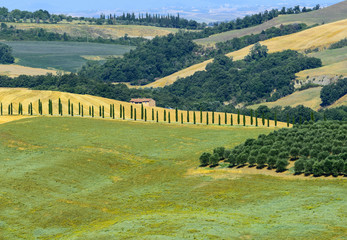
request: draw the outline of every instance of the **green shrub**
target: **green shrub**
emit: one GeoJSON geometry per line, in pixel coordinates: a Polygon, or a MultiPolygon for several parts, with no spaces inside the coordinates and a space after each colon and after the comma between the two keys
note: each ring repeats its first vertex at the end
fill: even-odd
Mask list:
{"type": "Polygon", "coordinates": [[[200,159],[200,166],[207,166],[209,164],[209,160],[211,156],[211,154],[206,152],[205,152],[200,156],[199,161],[200,159]]]}
{"type": "Polygon", "coordinates": [[[211,155],[209,159],[209,163],[210,167],[214,167],[218,165],[220,158],[221,157],[217,154],[215,153],[211,155]]]}
{"type": "Polygon", "coordinates": [[[300,159],[296,161],[294,165],[294,170],[295,174],[300,174],[304,172],[305,168],[305,161],[304,159],[300,159]]]}
{"type": "Polygon", "coordinates": [[[282,172],[286,170],[286,168],[289,164],[288,160],[284,159],[278,159],[275,166],[276,166],[276,171],[278,172],[282,172]]]}

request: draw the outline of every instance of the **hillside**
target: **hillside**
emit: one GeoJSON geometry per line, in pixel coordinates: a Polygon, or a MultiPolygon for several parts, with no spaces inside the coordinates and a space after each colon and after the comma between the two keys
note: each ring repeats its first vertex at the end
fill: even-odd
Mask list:
{"type": "Polygon", "coordinates": [[[173,238],[184,239],[195,238],[200,239],[207,238],[271,238],[282,239],[303,236],[307,239],[323,239],[342,238],[347,229],[344,223],[346,204],[346,181],[342,179],[315,179],[308,177],[306,181],[288,178],[286,174],[271,176],[242,173],[242,169],[235,173],[225,171],[217,173],[196,171],[196,160],[203,150],[211,150],[217,146],[234,147],[247,139],[270,133],[273,129],[262,128],[249,130],[245,128],[199,128],[192,126],[179,126],[159,124],[145,124],[138,122],[105,121],[77,118],[42,117],[22,120],[0,125],[0,183],[0,239],[54,239],[102,239],[123,238],[158,239],[173,238]],[[256,219],[256,224],[249,225],[256,219]]]}
{"type": "Polygon", "coordinates": [[[223,42],[231,39],[237,37],[241,37],[247,35],[260,33],[262,31],[268,29],[272,27],[277,27],[281,25],[281,24],[285,25],[295,23],[305,23],[310,26],[316,24],[325,24],[330,23],[341,20],[346,19],[347,5],[347,1],[343,1],[333,5],[319,10],[310,12],[290,15],[281,15],[278,17],[264,23],[260,25],[239,30],[235,30],[213,35],[207,38],[201,39],[194,41],[199,44],[206,45],[213,45],[218,42],[223,42]]]}
{"type": "Polygon", "coordinates": [[[18,29],[42,28],[50,32],[62,34],[66,33],[73,37],[82,37],[99,38],[97,37],[106,38],[111,38],[116,39],[127,35],[130,37],[143,37],[148,39],[152,39],[156,36],[164,36],[170,33],[174,33],[178,32],[178,29],[170,28],[163,28],[150,26],[130,25],[93,25],[73,23],[44,24],[28,23],[9,23],[9,25],[13,25],[18,29]]]}
{"type": "Polygon", "coordinates": [[[56,70],[51,70],[40,68],[34,68],[22,66],[15,64],[7,65],[9,64],[0,64],[0,75],[5,75],[11,77],[17,77],[20,75],[29,75],[31,76],[44,75],[48,73],[52,74],[56,74],[56,70]]]}
{"type": "MultiPolygon", "coordinates": [[[[120,117],[120,105],[124,106],[126,120],[131,120],[130,110],[132,105],[135,110],[136,107],[137,115],[137,120],[141,119],[141,105],[135,105],[125,102],[99,97],[88,95],[84,95],[53,91],[47,91],[31,90],[19,88],[0,88],[0,101],[3,105],[3,111],[6,116],[7,114],[7,108],[10,103],[13,103],[14,113],[16,114],[18,110],[18,104],[22,103],[24,107],[23,113],[27,114],[27,108],[28,104],[33,103],[33,111],[34,115],[38,114],[38,99],[40,99],[43,104],[43,114],[48,116],[48,101],[50,98],[53,102],[53,114],[58,116],[58,100],[61,99],[63,106],[63,115],[68,115],[68,99],[74,106],[74,111],[75,115],[78,115],[78,107],[79,103],[84,107],[84,116],[89,117],[89,107],[94,105],[95,112],[95,116],[99,116],[99,106],[104,106],[104,114],[106,118],[110,119],[110,104],[115,104],[115,115],[118,120],[120,117]]],[[[160,122],[168,122],[168,115],[170,112],[171,123],[175,123],[175,109],[167,109],[156,107],[144,107],[147,112],[147,117],[148,121],[152,121],[152,117],[156,120],[156,112],[158,112],[159,119],[157,120],[160,122]],[[166,111],[167,115],[166,121],[164,119],[164,110],[166,111]],[[152,109],[154,110],[154,116],[152,116],[152,109]]],[[[197,123],[200,123],[200,112],[189,111],[189,123],[193,124],[195,114],[197,123]]],[[[221,113],[215,112],[215,125],[218,125],[218,115],[221,119],[221,125],[225,125],[225,113],[221,113]]],[[[202,119],[202,124],[206,124],[207,119],[206,114],[208,113],[209,117],[209,124],[212,125],[212,112],[207,112],[203,112],[202,119]]],[[[179,111],[178,110],[179,124],[181,121],[181,114],[183,117],[183,122],[187,124],[187,111],[179,111]]],[[[232,113],[233,119],[233,124],[237,126],[237,115],[232,113]]],[[[227,125],[230,125],[231,114],[227,114],[227,125]]],[[[246,125],[250,125],[251,122],[250,117],[246,117],[246,125]]],[[[286,127],[286,123],[278,122],[278,127],[286,127]]],[[[270,120],[270,126],[274,126],[274,121],[270,120]]],[[[262,121],[259,117],[258,122],[262,121]]],[[[243,123],[241,118],[241,124],[243,123]]]]}
{"type": "MultiPolygon", "coordinates": [[[[260,42],[262,45],[266,45],[268,48],[270,53],[275,52],[281,51],[287,49],[302,51],[307,49],[311,49],[319,47],[323,48],[346,37],[347,35],[347,19],[340,21],[326,24],[300,32],[285,36],[278,37],[264,41],[260,42]]],[[[193,75],[196,71],[204,71],[207,64],[214,60],[210,59],[202,63],[197,64],[175,73],[169,76],[160,79],[150,84],[143,86],[144,87],[163,87],[171,84],[177,80],[178,78],[182,78],[193,75]]],[[[248,54],[250,49],[253,46],[249,46],[238,51],[232,52],[226,55],[236,60],[244,58],[248,54]]]]}

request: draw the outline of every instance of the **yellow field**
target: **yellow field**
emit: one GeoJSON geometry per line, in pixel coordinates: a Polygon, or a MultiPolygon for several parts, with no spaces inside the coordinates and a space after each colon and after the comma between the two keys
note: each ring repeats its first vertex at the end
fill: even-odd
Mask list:
{"type": "MultiPolygon", "coordinates": [[[[317,47],[322,48],[340,40],[347,36],[347,19],[340,21],[331,23],[323,25],[300,32],[285,36],[278,37],[261,42],[262,45],[266,45],[268,48],[270,53],[275,52],[281,51],[289,49],[300,51],[307,49],[312,49],[317,47]]],[[[177,80],[178,78],[182,78],[193,75],[196,72],[205,70],[207,64],[213,60],[211,59],[199,64],[194,65],[186,69],[182,70],[164,78],[162,78],[150,84],[143,86],[144,87],[163,87],[171,84],[177,80]]],[[[249,52],[252,45],[237,51],[233,52],[227,54],[227,56],[232,57],[236,60],[243,59],[249,52]]]]}
{"type": "Polygon", "coordinates": [[[347,93],[346,95],[342,97],[334,103],[331,105],[326,108],[333,108],[343,106],[347,106],[347,93]]]}
{"type": "MultiPolygon", "coordinates": [[[[110,113],[110,104],[115,104],[115,115],[119,120],[120,114],[120,105],[124,106],[125,110],[125,118],[130,121],[131,117],[130,110],[131,104],[136,110],[138,120],[141,119],[141,105],[135,105],[125,102],[99,97],[88,95],[83,95],[52,91],[47,91],[31,90],[20,88],[0,88],[0,101],[3,105],[3,114],[7,115],[9,103],[13,103],[13,113],[17,115],[18,107],[18,103],[23,103],[23,113],[27,114],[28,105],[32,102],[33,104],[33,113],[38,114],[38,99],[40,99],[43,104],[43,114],[48,115],[48,101],[50,98],[53,102],[53,111],[54,115],[58,115],[58,100],[60,97],[63,105],[63,114],[68,116],[68,100],[70,99],[74,109],[74,115],[78,115],[78,104],[83,105],[84,112],[84,116],[89,116],[89,107],[94,105],[94,113],[97,118],[99,115],[99,106],[104,106],[105,118],[109,119],[110,113]]],[[[157,107],[145,107],[148,121],[152,121],[152,108],[154,111],[154,118],[156,121],[156,112],[158,112],[159,122],[164,122],[164,109],[157,107]]],[[[195,112],[189,111],[189,123],[193,123],[194,113],[196,117],[196,122],[200,124],[200,112],[195,112]]],[[[225,125],[224,113],[215,112],[215,124],[218,124],[219,115],[220,116],[222,125],[225,125]]],[[[167,113],[167,122],[168,120],[168,113],[170,113],[171,123],[175,122],[175,109],[165,109],[167,113]]],[[[233,119],[233,124],[237,126],[237,114],[231,114],[227,114],[227,125],[230,125],[230,120],[232,115],[233,119]]],[[[206,124],[206,116],[208,113],[210,125],[212,121],[212,112],[203,112],[202,124],[206,124]]],[[[179,122],[181,122],[181,115],[182,113],[184,123],[187,123],[187,111],[178,111],[179,118],[179,122]]],[[[282,123],[278,122],[278,127],[285,127],[287,123],[282,123]]],[[[246,125],[250,125],[250,117],[246,117],[246,125]]],[[[241,124],[243,124],[243,116],[240,116],[241,124]]],[[[270,121],[270,126],[274,126],[274,121],[270,121]]],[[[261,124],[261,119],[258,119],[259,127],[261,124]]]]}
{"type": "Polygon", "coordinates": [[[304,80],[309,76],[311,80],[312,78],[313,77],[322,76],[322,75],[334,77],[335,76],[341,76],[347,77],[347,60],[344,61],[328,65],[318,68],[314,69],[310,69],[302,71],[296,74],[297,78],[301,80],[304,80]]]}
{"type": "Polygon", "coordinates": [[[11,77],[16,77],[20,75],[29,75],[33,76],[40,75],[44,75],[48,73],[55,74],[56,74],[56,71],[54,70],[50,70],[38,68],[34,68],[17,65],[11,64],[12,65],[4,64],[0,64],[0,75],[5,75],[11,77]]]}
{"type": "Polygon", "coordinates": [[[114,39],[122,37],[126,34],[130,37],[142,37],[150,39],[156,36],[164,36],[170,33],[174,33],[178,32],[178,29],[172,28],[163,28],[150,26],[130,25],[93,25],[70,23],[48,24],[24,23],[12,23],[8,25],[14,25],[17,29],[21,29],[42,28],[50,32],[62,34],[65,32],[70,36],[79,37],[87,37],[95,38],[99,37],[106,38],[112,38],[114,39]]]}
{"type": "Polygon", "coordinates": [[[302,105],[310,108],[314,110],[316,110],[320,109],[321,100],[320,97],[320,92],[322,88],[323,87],[315,87],[317,88],[312,88],[301,91],[294,92],[293,94],[287,96],[277,100],[278,101],[272,102],[267,102],[250,106],[248,107],[252,109],[257,109],[260,105],[264,105],[270,108],[276,107],[277,106],[281,106],[283,107],[288,106],[295,107],[299,105],[302,105]]]}

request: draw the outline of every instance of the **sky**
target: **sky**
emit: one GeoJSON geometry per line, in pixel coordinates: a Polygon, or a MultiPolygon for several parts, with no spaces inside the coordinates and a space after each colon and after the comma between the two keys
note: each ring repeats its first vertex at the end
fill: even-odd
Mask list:
{"type": "Polygon", "coordinates": [[[184,17],[201,21],[216,21],[229,20],[268,9],[285,7],[292,7],[296,5],[312,7],[319,3],[322,6],[328,6],[343,0],[285,0],[281,1],[265,0],[260,1],[250,0],[187,0],[109,0],[88,1],[84,0],[61,0],[57,1],[29,0],[0,0],[0,6],[3,6],[11,10],[16,9],[32,11],[40,9],[47,10],[52,13],[62,13],[77,16],[97,16],[101,13],[113,13],[120,14],[123,12],[147,12],[164,14],[169,13],[175,14],[179,12],[184,17]]]}

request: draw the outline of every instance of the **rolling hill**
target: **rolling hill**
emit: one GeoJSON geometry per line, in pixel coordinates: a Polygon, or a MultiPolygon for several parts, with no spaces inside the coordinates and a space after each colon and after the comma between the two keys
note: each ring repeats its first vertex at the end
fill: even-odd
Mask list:
{"type": "Polygon", "coordinates": [[[278,17],[257,26],[251,27],[245,29],[235,30],[213,35],[207,38],[196,40],[195,42],[199,44],[206,45],[213,45],[218,42],[223,42],[231,39],[237,37],[241,37],[247,35],[260,33],[262,31],[272,27],[277,27],[281,25],[281,24],[285,25],[295,23],[305,23],[309,26],[316,24],[325,24],[330,23],[341,20],[346,19],[347,5],[347,1],[343,1],[333,5],[319,10],[306,13],[297,14],[289,15],[281,15],[278,17]]]}
{"type": "MultiPolygon", "coordinates": [[[[274,38],[264,41],[260,42],[262,45],[266,45],[268,48],[270,53],[290,49],[299,51],[303,51],[307,49],[322,48],[326,47],[335,42],[339,41],[347,36],[347,19],[322,25],[300,32],[285,36],[278,37],[274,38]]],[[[177,80],[178,78],[182,78],[193,75],[196,71],[204,71],[207,64],[214,60],[210,59],[202,63],[197,64],[175,73],[169,76],[160,79],[142,87],[163,87],[171,84],[177,80]]],[[[235,60],[239,60],[245,57],[249,53],[251,46],[250,46],[234,52],[232,52],[227,54],[227,56],[231,57],[235,60]]]]}
{"type": "MultiPolygon", "coordinates": [[[[68,116],[68,99],[74,106],[74,115],[78,115],[78,108],[79,102],[83,107],[85,117],[89,116],[89,107],[94,106],[95,112],[95,116],[99,117],[99,107],[104,105],[104,113],[106,118],[110,120],[110,104],[115,104],[115,115],[117,119],[120,119],[120,104],[125,108],[125,120],[131,120],[130,110],[132,105],[137,112],[137,120],[141,119],[141,105],[135,105],[125,102],[95,96],[75,94],[63,92],[51,91],[31,90],[20,88],[0,88],[0,101],[3,105],[3,111],[4,115],[7,115],[7,108],[10,103],[13,103],[14,113],[16,114],[18,110],[18,104],[22,103],[24,108],[23,113],[27,115],[27,108],[28,104],[33,103],[33,111],[34,115],[38,114],[38,100],[40,99],[43,104],[43,114],[48,116],[48,101],[50,98],[53,102],[53,114],[58,116],[58,100],[61,99],[63,106],[63,115],[68,116]]],[[[147,112],[147,117],[148,121],[152,121],[152,117],[156,120],[156,114],[158,111],[158,122],[168,122],[169,114],[170,112],[171,124],[176,123],[175,118],[175,109],[167,109],[156,107],[143,107],[147,112]],[[167,115],[166,121],[164,119],[164,110],[166,111],[167,115]],[[154,115],[152,116],[152,108],[154,111],[154,115]]],[[[189,123],[193,124],[195,114],[197,123],[200,123],[200,112],[189,111],[189,123]]],[[[221,125],[225,125],[225,113],[220,113],[216,112],[214,122],[217,126],[219,115],[221,119],[221,125]]],[[[212,112],[203,112],[202,119],[202,124],[206,124],[207,118],[208,113],[210,127],[212,120],[212,112]]],[[[187,124],[187,111],[178,110],[179,124],[181,121],[181,114],[183,117],[183,122],[187,124]]],[[[237,126],[237,115],[232,113],[233,119],[233,124],[237,126]]],[[[227,125],[230,125],[231,114],[227,114],[227,125]]],[[[286,127],[286,123],[278,122],[278,127],[286,127]]],[[[250,117],[246,117],[246,125],[250,125],[250,117]]],[[[270,120],[270,126],[275,126],[274,121],[270,120]]],[[[259,117],[258,122],[262,121],[259,117]]],[[[243,123],[241,118],[240,124],[243,123]]]]}

